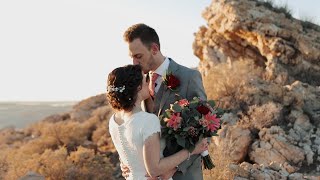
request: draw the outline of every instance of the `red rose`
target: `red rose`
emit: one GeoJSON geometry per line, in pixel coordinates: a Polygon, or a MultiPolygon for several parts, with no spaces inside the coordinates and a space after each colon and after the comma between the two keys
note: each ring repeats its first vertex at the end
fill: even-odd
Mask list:
{"type": "Polygon", "coordinates": [[[210,109],[205,106],[201,105],[198,107],[197,106],[197,111],[202,114],[205,115],[207,115],[210,111],[210,109]]]}
{"type": "Polygon", "coordinates": [[[167,87],[171,89],[173,89],[177,88],[180,84],[180,83],[179,79],[174,76],[175,75],[170,74],[169,76],[168,74],[167,81],[167,87]]]}

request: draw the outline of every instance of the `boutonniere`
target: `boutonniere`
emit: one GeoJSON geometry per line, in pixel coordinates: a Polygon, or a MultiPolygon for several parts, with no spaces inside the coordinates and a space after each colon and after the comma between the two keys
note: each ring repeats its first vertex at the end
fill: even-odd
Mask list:
{"type": "Polygon", "coordinates": [[[178,91],[178,89],[180,85],[180,81],[177,77],[172,74],[172,72],[167,72],[165,76],[163,78],[164,83],[167,87],[168,88],[173,91],[178,91]]]}

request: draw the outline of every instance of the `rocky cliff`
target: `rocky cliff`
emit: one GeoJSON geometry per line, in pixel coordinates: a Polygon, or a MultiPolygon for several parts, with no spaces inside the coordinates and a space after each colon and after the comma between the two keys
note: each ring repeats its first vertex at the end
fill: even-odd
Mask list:
{"type": "MultiPolygon", "coordinates": [[[[287,7],[276,7],[270,2],[251,0],[213,0],[210,6],[204,10],[203,15],[207,22],[207,26],[202,26],[196,34],[193,46],[195,55],[200,59],[199,69],[203,75],[205,87],[209,97],[220,101],[224,107],[230,111],[224,117],[224,123],[218,137],[214,139],[214,146],[219,149],[223,158],[217,156],[217,161],[226,162],[229,172],[238,178],[269,179],[299,179],[320,176],[320,57],[320,27],[310,22],[301,21],[292,17],[287,7]]],[[[211,177],[219,177],[213,173],[211,177]]],[[[219,162],[216,169],[226,167],[219,167],[219,162]]]]}

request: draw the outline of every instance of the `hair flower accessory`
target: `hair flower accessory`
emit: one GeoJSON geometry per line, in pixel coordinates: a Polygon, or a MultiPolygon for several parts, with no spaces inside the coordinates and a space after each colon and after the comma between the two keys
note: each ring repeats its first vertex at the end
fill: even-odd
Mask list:
{"type": "Polygon", "coordinates": [[[112,85],[110,85],[107,87],[107,91],[108,93],[113,92],[118,92],[122,93],[125,89],[125,85],[124,85],[121,87],[116,87],[112,85]]]}
{"type": "Polygon", "coordinates": [[[164,83],[170,90],[174,91],[178,91],[179,85],[180,87],[180,81],[177,77],[172,74],[172,72],[167,72],[165,76],[163,78],[164,83]]]}

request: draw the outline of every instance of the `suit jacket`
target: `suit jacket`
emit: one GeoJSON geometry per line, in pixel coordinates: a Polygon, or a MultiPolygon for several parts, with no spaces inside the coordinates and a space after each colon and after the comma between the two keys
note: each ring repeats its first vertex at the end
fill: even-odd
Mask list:
{"type": "MultiPolygon", "coordinates": [[[[185,98],[189,100],[193,99],[193,97],[199,97],[206,100],[206,95],[204,89],[201,75],[199,71],[188,68],[178,64],[176,62],[169,58],[170,62],[168,69],[169,73],[170,72],[180,80],[180,85],[177,91],[173,92],[172,90],[168,89],[164,83],[161,84],[160,88],[156,94],[154,101],[150,98],[145,101],[145,104],[147,111],[156,114],[158,117],[164,113],[166,109],[170,108],[170,104],[172,104],[176,101],[175,94],[179,94],[180,98],[185,98]]],[[[200,155],[192,155],[190,159],[183,162],[179,165],[178,171],[174,174],[173,179],[176,180],[199,180],[203,179],[201,161],[200,155]]]]}

